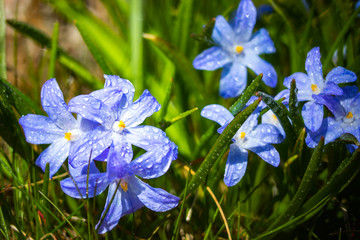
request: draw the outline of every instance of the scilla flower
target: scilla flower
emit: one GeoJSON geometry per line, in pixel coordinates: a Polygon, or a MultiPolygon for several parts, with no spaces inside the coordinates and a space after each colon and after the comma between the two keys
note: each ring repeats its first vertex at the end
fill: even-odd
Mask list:
{"type": "Polygon", "coordinates": [[[317,144],[320,138],[323,136],[325,137],[325,144],[333,141],[337,138],[339,138],[342,134],[347,133],[352,134],[360,142],[360,94],[358,88],[354,86],[347,86],[343,88],[342,87],[343,95],[335,97],[333,103],[334,107],[333,109],[334,117],[329,117],[325,118],[320,128],[315,132],[309,132],[306,138],[306,142],[309,147],[314,148],[317,144]]]}
{"type": "Polygon", "coordinates": [[[271,87],[275,87],[277,83],[277,74],[272,65],[259,57],[260,54],[267,53],[274,53],[275,49],[274,45],[266,29],[261,29],[252,35],[256,19],[256,9],[251,0],[241,0],[235,16],[229,24],[222,15],[217,16],[212,34],[212,38],[216,45],[204,51],[194,59],[193,64],[194,68],[205,70],[214,70],[223,67],[220,83],[220,95],[225,98],[235,97],[241,94],[245,88],[247,83],[247,66],[257,74],[263,73],[263,80],[265,84],[271,87]]]}
{"type": "MultiPolygon", "coordinates": [[[[283,138],[279,130],[274,126],[266,123],[258,125],[258,113],[250,115],[237,132],[233,138],[233,142],[230,146],[230,150],[226,164],[224,181],[227,186],[233,186],[239,182],[244,175],[247,167],[248,150],[257,154],[260,158],[274,166],[278,166],[280,162],[280,157],[278,151],[270,144],[283,142],[283,138]]],[[[218,132],[222,132],[226,126],[234,117],[227,109],[220,105],[213,104],[215,105],[209,105],[203,108],[200,115],[221,124],[221,128],[219,128],[218,132]]]]}
{"type": "MultiPolygon", "coordinates": [[[[129,149],[134,145],[148,151],[157,146],[161,146],[170,142],[165,133],[160,129],[152,126],[140,125],[145,119],[160,109],[160,105],[147,89],[144,91],[137,101],[133,102],[134,88],[130,81],[121,78],[117,76],[111,76],[105,75],[106,82],[104,88],[86,95],[81,95],[74,98],[69,102],[69,110],[83,117],[98,123],[99,125],[91,131],[86,133],[75,145],[70,154],[69,163],[76,168],[84,165],[89,161],[90,153],[92,158],[105,159],[108,153],[108,149],[113,142],[116,148],[119,145],[127,145],[129,149]]],[[[163,161],[166,162],[173,157],[165,155],[163,161]]]]}
{"type": "Polygon", "coordinates": [[[49,163],[50,169],[50,178],[56,173],[68,156],[71,149],[76,141],[79,141],[85,132],[89,131],[99,124],[80,117],[76,120],[73,115],[69,112],[62,93],[55,79],[51,79],[44,83],[41,92],[41,101],[43,108],[48,115],[48,117],[40,115],[29,114],[20,118],[19,121],[24,130],[27,142],[34,144],[49,144],[51,145],[40,154],[36,161],[36,165],[40,167],[45,171],[46,164],[49,163]]]}
{"type": "Polygon", "coordinates": [[[162,158],[158,153],[163,153],[168,154],[176,158],[177,154],[177,147],[172,143],[167,144],[160,147],[155,147],[150,151],[131,161],[133,156],[131,148],[126,144],[121,144],[115,148],[112,144],[107,159],[107,173],[92,173],[88,176],[85,174],[72,179],[70,178],[61,181],[62,190],[67,194],[75,198],[80,198],[93,197],[103,192],[109,186],[108,194],[104,210],[101,217],[103,221],[100,220],[96,227],[98,229],[98,233],[102,234],[114,228],[122,216],[130,214],[145,206],[153,211],[162,212],[170,210],[178,205],[179,198],[161,189],[152,187],[140,180],[136,175],[146,179],[159,177],[167,171],[169,166],[160,164],[158,160],[162,158]]]}
{"type": "MultiPolygon", "coordinates": [[[[356,81],[357,77],[354,73],[342,67],[336,67],[328,73],[324,81],[322,70],[322,65],[320,59],[321,55],[318,46],[309,51],[305,64],[305,67],[307,74],[299,72],[292,75],[284,79],[284,86],[290,89],[291,79],[295,79],[298,92],[297,97],[299,102],[302,101],[306,101],[302,109],[302,116],[306,127],[311,131],[317,131],[320,127],[322,123],[324,114],[323,105],[325,105],[331,112],[334,107],[331,100],[334,95],[338,96],[343,94],[342,90],[337,84],[352,82],[356,81]]],[[[283,90],[287,93],[283,95],[288,99],[289,95],[289,90],[283,90]]]]}

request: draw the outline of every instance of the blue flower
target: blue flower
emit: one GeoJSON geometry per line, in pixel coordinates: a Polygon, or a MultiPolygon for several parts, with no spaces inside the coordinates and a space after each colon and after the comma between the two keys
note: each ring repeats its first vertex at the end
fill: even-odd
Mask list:
{"type": "MultiPolygon", "coordinates": [[[[258,112],[249,116],[249,117],[240,128],[233,138],[233,142],[230,146],[230,149],[226,165],[224,181],[227,186],[233,186],[240,181],[244,174],[247,166],[248,150],[249,150],[257,154],[260,158],[274,166],[278,166],[280,162],[280,157],[278,151],[270,144],[275,143],[279,143],[283,141],[283,137],[277,128],[273,125],[264,123],[258,125],[258,119],[259,114],[258,112]]],[[[200,115],[202,116],[216,122],[222,126],[217,131],[221,133],[232,119],[235,117],[225,108],[223,106],[214,104],[215,105],[209,105],[203,108],[200,115]]]]}
{"type": "MultiPolygon", "coordinates": [[[[74,98],[69,102],[69,111],[76,113],[81,116],[98,123],[99,125],[91,131],[88,132],[75,144],[70,153],[69,162],[75,168],[86,165],[89,160],[91,150],[92,151],[91,158],[99,160],[103,160],[107,157],[108,149],[113,142],[115,146],[126,144],[130,150],[132,145],[134,145],[148,151],[157,146],[168,144],[170,141],[166,136],[165,132],[156,127],[143,125],[139,126],[145,119],[160,109],[160,105],[154,97],[146,89],[137,101],[133,102],[134,88],[130,81],[121,78],[117,76],[111,76],[105,75],[106,82],[104,88],[93,92],[87,95],[81,95],[74,98]]],[[[164,162],[168,162],[168,159],[163,159],[164,162]]],[[[164,156],[167,158],[172,158],[172,156],[164,156]]]]}
{"type": "MultiPolygon", "coordinates": [[[[323,110],[323,104],[332,112],[334,107],[332,104],[333,95],[338,96],[343,94],[342,90],[337,84],[343,83],[354,82],[357,78],[354,73],[342,67],[336,67],[328,73],[324,82],[322,70],[322,65],[320,61],[321,56],[318,46],[309,51],[305,64],[305,67],[307,74],[299,72],[292,75],[284,79],[284,86],[290,89],[291,80],[295,79],[298,92],[297,98],[299,102],[306,101],[302,109],[302,116],[306,127],[311,131],[315,131],[319,129],[323,120],[324,111],[323,110]]],[[[287,93],[283,95],[288,99],[289,95],[289,90],[283,90],[287,93]]]]}
{"type": "Polygon", "coordinates": [[[225,98],[235,97],[241,94],[245,88],[247,83],[247,66],[257,74],[264,73],[263,80],[265,84],[271,87],[275,87],[277,83],[277,74],[272,65],[259,57],[260,54],[267,53],[274,53],[275,49],[274,45],[266,29],[261,29],[252,35],[252,33],[256,20],[256,9],[251,0],[241,0],[235,16],[229,24],[222,15],[217,16],[212,34],[212,38],[216,45],[204,51],[194,59],[193,64],[194,68],[205,70],[213,70],[224,67],[221,77],[220,84],[220,95],[225,98]]]}
{"type": "Polygon", "coordinates": [[[98,233],[102,234],[114,228],[121,217],[132,213],[144,206],[154,211],[161,212],[167,211],[177,206],[179,198],[170,194],[162,189],[152,187],[140,180],[136,175],[142,178],[148,179],[158,177],[164,174],[168,169],[168,165],[163,165],[159,159],[163,158],[162,153],[170,155],[175,159],[177,155],[177,148],[175,144],[171,143],[161,146],[156,147],[137,158],[132,161],[133,154],[130,146],[124,142],[115,147],[111,145],[107,159],[107,173],[93,173],[88,176],[86,174],[73,178],[68,178],[60,182],[63,191],[72,197],[77,198],[86,198],[88,192],[88,197],[93,197],[103,192],[109,186],[108,194],[104,210],[101,217],[105,219],[100,226],[100,220],[97,225],[98,233]]]}
{"type": "Polygon", "coordinates": [[[98,124],[78,116],[77,121],[70,112],[69,112],[62,93],[55,79],[51,79],[44,83],[41,92],[41,101],[43,108],[49,117],[40,115],[30,114],[20,117],[19,122],[24,130],[27,142],[34,144],[49,144],[51,145],[40,154],[36,161],[36,165],[40,167],[45,171],[46,164],[49,163],[50,167],[50,178],[56,173],[68,156],[71,148],[73,147],[74,143],[82,137],[85,132],[89,131],[95,127],[98,124]]]}
{"type": "Polygon", "coordinates": [[[333,141],[340,136],[345,133],[352,134],[360,142],[360,94],[358,88],[354,86],[347,86],[342,88],[343,95],[334,97],[332,105],[337,107],[333,108],[334,117],[329,117],[325,118],[320,128],[315,132],[309,132],[306,138],[306,142],[309,147],[314,148],[322,136],[326,137],[325,138],[325,144],[333,141]]]}

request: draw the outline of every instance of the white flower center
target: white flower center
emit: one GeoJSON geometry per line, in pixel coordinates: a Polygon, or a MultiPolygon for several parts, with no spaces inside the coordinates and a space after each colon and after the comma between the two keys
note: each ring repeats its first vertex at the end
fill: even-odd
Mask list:
{"type": "Polygon", "coordinates": [[[113,131],[121,133],[126,126],[124,122],[121,120],[119,121],[115,121],[112,127],[112,129],[113,131]]]}

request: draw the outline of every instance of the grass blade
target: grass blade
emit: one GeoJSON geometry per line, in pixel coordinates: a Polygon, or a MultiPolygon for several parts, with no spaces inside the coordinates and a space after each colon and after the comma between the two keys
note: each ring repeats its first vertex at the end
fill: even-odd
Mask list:
{"type": "Polygon", "coordinates": [[[7,79],[6,78],[6,36],[5,17],[4,0],[0,0],[0,77],[7,79]]]}
{"type": "Polygon", "coordinates": [[[163,130],[167,128],[178,121],[190,115],[196,111],[198,110],[198,108],[194,108],[190,110],[189,110],[179,114],[179,115],[175,117],[168,121],[160,122],[161,127],[163,130]]]}
{"type": "Polygon", "coordinates": [[[255,96],[262,97],[263,100],[267,105],[273,112],[276,115],[285,131],[286,135],[289,140],[289,144],[292,145],[295,143],[296,137],[294,129],[289,120],[286,108],[282,108],[280,104],[275,101],[271,96],[262,92],[257,92],[255,96]]]}
{"type": "Polygon", "coordinates": [[[130,0],[130,35],[131,57],[131,71],[133,75],[133,78],[135,89],[141,90],[144,89],[143,76],[143,41],[142,37],[143,29],[143,0],[130,0]]]}
{"type": "Polygon", "coordinates": [[[10,240],[8,229],[7,225],[4,218],[1,206],[0,207],[0,221],[1,227],[6,239],[9,240],[10,240]]]}
{"type": "Polygon", "coordinates": [[[232,114],[235,115],[241,111],[245,106],[246,104],[253,95],[257,89],[260,85],[263,76],[262,72],[261,74],[259,74],[245,90],[245,91],[241,93],[240,97],[238,99],[229,109],[232,114]]]}
{"type": "MultiPolygon", "coordinates": [[[[58,46],[58,59],[61,64],[68,69],[73,72],[80,77],[83,83],[95,89],[103,87],[101,81],[93,76],[87,69],[74,59],[71,57],[63,50],[58,46]]],[[[7,20],[7,23],[13,28],[19,32],[29,37],[35,41],[39,44],[48,48],[51,48],[51,39],[42,32],[41,31],[26,23],[14,20],[7,20]]]]}
{"type": "Polygon", "coordinates": [[[295,195],[292,199],[288,207],[282,215],[270,226],[270,230],[287,221],[294,215],[304,201],[306,196],[313,186],[315,180],[317,176],[317,173],[319,169],[319,165],[322,155],[324,144],[324,137],[322,137],[319,142],[313,153],[307,168],[305,172],[299,187],[295,195]]]}
{"type": "Polygon", "coordinates": [[[54,78],[55,76],[55,66],[57,55],[58,38],[59,32],[59,24],[57,21],[54,25],[53,33],[52,37],[51,46],[51,53],[49,67],[49,71],[48,78],[54,78]]]}

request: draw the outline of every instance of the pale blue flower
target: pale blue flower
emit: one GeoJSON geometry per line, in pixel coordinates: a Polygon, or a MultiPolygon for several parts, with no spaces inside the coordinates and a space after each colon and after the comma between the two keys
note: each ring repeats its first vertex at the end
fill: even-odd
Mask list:
{"type": "MultiPolygon", "coordinates": [[[[69,102],[69,111],[76,113],[81,116],[98,123],[99,125],[91,131],[86,133],[74,146],[70,154],[69,163],[76,168],[85,165],[89,160],[91,151],[91,158],[100,160],[106,158],[111,142],[116,146],[126,144],[130,150],[132,144],[147,151],[151,150],[157,146],[161,146],[170,142],[165,133],[160,129],[152,126],[140,125],[145,119],[160,109],[160,105],[154,97],[146,89],[137,101],[133,102],[134,88],[130,81],[114,76],[105,75],[106,82],[104,88],[93,92],[87,95],[81,95],[74,98],[69,102]]],[[[168,159],[163,159],[164,162],[168,162],[168,159]]]]}
{"type": "Polygon", "coordinates": [[[352,134],[360,142],[360,94],[358,88],[354,86],[347,86],[342,88],[343,95],[334,97],[332,105],[336,107],[333,108],[334,117],[329,117],[325,118],[320,128],[315,132],[309,132],[306,138],[306,142],[309,147],[314,148],[317,144],[322,136],[326,137],[325,138],[325,144],[333,141],[341,136],[342,134],[347,133],[352,134]]]}
{"type": "Polygon", "coordinates": [[[251,0],[242,0],[239,5],[234,18],[228,23],[223,16],[217,16],[212,34],[212,39],[216,45],[204,51],[194,59],[193,64],[194,68],[205,70],[214,70],[223,67],[220,83],[220,95],[225,98],[235,97],[241,94],[245,89],[247,82],[247,66],[257,74],[263,73],[263,80],[265,84],[271,87],[275,87],[277,83],[277,74],[272,65],[259,57],[260,54],[267,53],[274,53],[275,49],[274,45],[266,29],[261,29],[252,35],[256,19],[256,9],[251,0]]]}
{"type": "MultiPolygon", "coordinates": [[[[332,104],[332,100],[333,96],[339,96],[343,94],[342,89],[337,85],[341,83],[347,83],[356,81],[357,77],[354,73],[342,67],[336,67],[328,73],[324,81],[322,70],[322,65],[320,59],[321,57],[319,47],[316,47],[309,51],[305,64],[305,67],[307,74],[299,72],[285,78],[283,85],[290,89],[291,79],[295,79],[298,92],[297,97],[299,102],[306,101],[302,109],[302,116],[306,127],[311,131],[317,131],[320,127],[322,123],[324,114],[323,105],[325,105],[331,112],[334,107],[332,104]]],[[[289,90],[285,90],[286,94],[284,94],[288,102],[289,90]]]]}
{"type": "Polygon", "coordinates": [[[50,144],[50,146],[43,151],[36,160],[36,165],[40,167],[45,171],[46,164],[49,163],[50,169],[50,177],[52,177],[59,169],[68,156],[71,148],[85,133],[96,127],[99,124],[78,116],[77,121],[73,115],[69,112],[62,93],[55,79],[53,78],[44,83],[41,92],[41,102],[44,110],[48,115],[48,117],[40,115],[30,114],[20,117],[19,122],[24,130],[27,142],[34,144],[50,144]]]}
{"type": "MultiPolygon", "coordinates": [[[[274,166],[278,166],[280,162],[280,157],[278,151],[271,144],[283,142],[283,138],[278,129],[273,125],[264,123],[258,125],[258,120],[259,112],[251,114],[237,132],[233,138],[233,143],[231,144],[225,170],[224,181],[227,186],[233,186],[239,182],[244,175],[247,167],[248,150],[249,150],[257,154],[263,160],[274,166]]],[[[202,116],[216,122],[221,125],[218,131],[220,134],[234,117],[227,109],[220,105],[212,104],[214,105],[209,105],[203,108],[200,115],[202,116]]]]}
{"type": "Polygon", "coordinates": [[[179,198],[169,193],[162,189],[152,187],[140,180],[137,176],[147,179],[158,177],[162,175],[168,170],[169,165],[162,165],[163,153],[172,156],[172,160],[176,159],[177,155],[177,148],[175,144],[171,143],[161,146],[157,146],[132,161],[133,154],[130,146],[124,142],[115,147],[111,145],[107,158],[107,173],[92,173],[87,176],[86,174],[61,181],[62,190],[67,194],[75,198],[80,198],[93,197],[103,192],[109,186],[108,194],[104,210],[101,216],[104,219],[100,227],[97,223],[98,233],[102,234],[114,228],[122,216],[130,214],[145,206],[153,211],[162,212],[170,210],[178,205],[179,198]],[[105,212],[108,207],[106,215],[105,212]]]}

